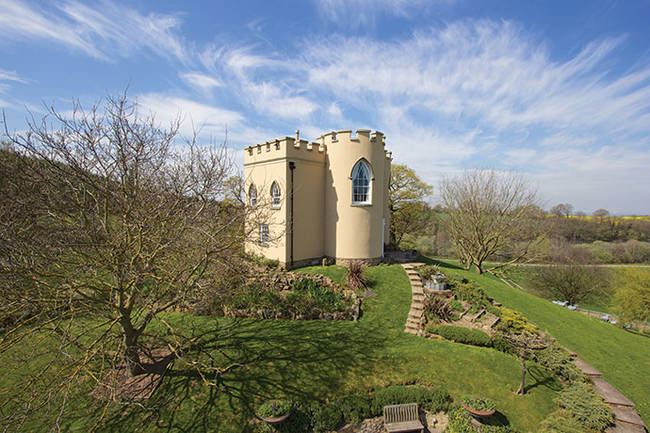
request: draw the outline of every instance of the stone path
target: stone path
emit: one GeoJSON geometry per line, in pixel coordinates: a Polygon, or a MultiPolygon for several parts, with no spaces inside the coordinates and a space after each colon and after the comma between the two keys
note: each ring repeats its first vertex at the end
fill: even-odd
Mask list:
{"type": "Polygon", "coordinates": [[[576,356],[574,352],[570,352],[574,358],[574,364],[587,376],[591,379],[594,387],[594,391],[602,397],[605,403],[609,405],[614,413],[616,420],[614,426],[606,429],[606,433],[646,433],[645,424],[634,408],[635,404],[614,387],[602,378],[602,373],[576,356]]]}
{"type": "Polygon", "coordinates": [[[415,268],[424,264],[422,263],[404,263],[402,265],[409,278],[412,291],[412,299],[411,308],[408,315],[405,327],[405,332],[416,335],[422,335],[422,325],[424,318],[424,308],[423,304],[424,298],[424,290],[422,281],[415,268]]]}

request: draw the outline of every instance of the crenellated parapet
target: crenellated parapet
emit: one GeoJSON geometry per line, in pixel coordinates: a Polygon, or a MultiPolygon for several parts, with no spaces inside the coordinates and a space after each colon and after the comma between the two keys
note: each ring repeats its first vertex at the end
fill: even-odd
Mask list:
{"type": "MultiPolygon", "coordinates": [[[[385,146],[385,141],[386,137],[381,131],[372,131],[368,129],[357,129],[354,135],[352,134],[352,130],[345,130],[331,131],[324,134],[317,138],[317,140],[321,145],[326,147],[335,145],[338,146],[343,146],[348,144],[353,145],[357,143],[361,144],[370,145],[369,144],[385,146]]],[[[391,159],[392,157],[392,153],[385,150],[384,151],[386,158],[391,159]]]]}

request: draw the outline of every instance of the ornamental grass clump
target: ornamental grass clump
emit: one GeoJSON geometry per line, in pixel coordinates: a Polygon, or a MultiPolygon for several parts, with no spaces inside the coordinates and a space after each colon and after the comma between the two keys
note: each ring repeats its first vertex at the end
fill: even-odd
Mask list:
{"type": "Polygon", "coordinates": [[[468,408],[474,411],[481,412],[490,412],[496,410],[496,403],[492,400],[488,398],[480,398],[467,396],[462,399],[463,404],[468,408]]]}
{"type": "Polygon", "coordinates": [[[293,401],[287,400],[275,399],[277,400],[271,400],[264,403],[259,406],[257,411],[257,415],[262,418],[272,418],[281,417],[289,413],[293,406],[293,401]]]}
{"type": "Polygon", "coordinates": [[[358,261],[351,261],[350,264],[348,273],[347,278],[348,284],[352,289],[357,290],[365,289],[367,286],[367,282],[363,274],[363,264],[358,261]]]}

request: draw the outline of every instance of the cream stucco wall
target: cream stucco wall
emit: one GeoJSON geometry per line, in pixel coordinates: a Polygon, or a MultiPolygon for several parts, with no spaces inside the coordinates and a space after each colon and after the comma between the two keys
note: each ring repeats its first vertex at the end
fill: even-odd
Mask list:
{"type": "MultiPolygon", "coordinates": [[[[259,245],[256,232],[246,246],[247,251],[278,260],[283,263],[301,262],[326,256],[343,261],[354,259],[364,260],[381,258],[383,250],[382,240],[388,243],[389,216],[387,200],[391,155],[384,150],[384,135],[379,132],[372,133],[368,130],[357,130],[354,137],[350,131],[330,132],[318,138],[318,144],[287,137],[245,148],[245,186],[247,194],[250,183],[256,184],[260,208],[270,208],[270,185],[275,180],[282,189],[282,204],[280,210],[270,210],[259,218],[268,220],[272,241],[267,245],[259,245]],[[352,168],[361,158],[370,164],[372,172],[370,204],[352,204],[352,168]],[[293,172],[293,214],[291,210],[291,162],[295,165],[293,172]],[[291,215],[293,215],[293,250],[291,239],[291,215]]],[[[249,220],[248,225],[260,222],[249,220]]]]}

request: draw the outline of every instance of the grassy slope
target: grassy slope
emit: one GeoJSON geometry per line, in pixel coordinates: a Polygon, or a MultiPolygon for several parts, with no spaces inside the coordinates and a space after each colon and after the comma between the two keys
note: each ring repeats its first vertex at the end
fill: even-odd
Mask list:
{"type": "MultiPolygon", "coordinates": [[[[499,409],[513,426],[524,431],[535,431],[539,423],[554,407],[552,401],[559,384],[544,371],[533,366],[528,379],[529,393],[525,396],[514,396],[520,373],[519,361],[494,350],[417,337],[403,333],[403,329],[410,303],[410,290],[408,279],[399,265],[368,268],[367,274],[377,295],[364,301],[364,314],[359,322],[311,322],[212,319],[179,314],[169,315],[167,319],[195,333],[206,332],[211,346],[205,349],[215,358],[217,366],[230,362],[254,362],[221,375],[217,380],[218,387],[207,387],[193,369],[181,362],[176,363],[145,410],[135,406],[109,411],[100,427],[101,431],[123,432],[127,431],[240,432],[258,402],[272,397],[287,396],[291,398],[324,400],[347,391],[398,382],[422,381],[443,385],[457,398],[465,394],[476,394],[492,398],[498,402],[499,409]]],[[[88,389],[79,388],[79,392],[70,402],[68,411],[61,425],[63,430],[85,432],[104,407],[87,399],[88,389]]],[[[339,267],[314,267],[302,271],[324,273],[336,279],[343,278],[344,269],[339,267]]],[[[23,431],[45,431],[49,415],[26,425],[23,431]]],[[[19,366],[11,363],[7,354],[1,354],[0,371],[11,371],[19,366]]],[[[7,385],[6,373],[0,379],[1,385],[7,385]]],[[[188,358],[203,356],[188,353],[188,358]]]]}
{"type": "Polygon", "coordinates": [[[637,409],[646,423],[650,426],[650,337],[634,334],[617,327],[555,305],[548,301],[522,291],[510,288],[491,276],[481,276],[461,270],[452,262],[439,262],[445,267],[444,272],[462,275],[479,283],[495,299],[507,306],[520,311],[541,328],[557,338],[560,343],[578,353],[581,358],[601,371],[606,379],[637,404],[637,409]]]}

